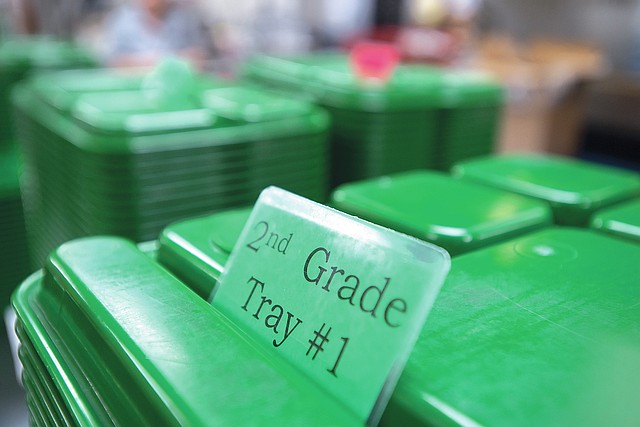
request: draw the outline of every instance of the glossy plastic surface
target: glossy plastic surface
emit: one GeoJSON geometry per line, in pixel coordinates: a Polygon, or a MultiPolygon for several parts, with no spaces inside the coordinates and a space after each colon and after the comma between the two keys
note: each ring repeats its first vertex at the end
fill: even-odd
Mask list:
{"type": "Polygon", "coordinates": [[[546,230],[455,258],[449,275],[404,372],[383,421],[383,425],[407,425],[411,424],[476,426],[609,425],[634,425],[640,413],[639,373],[640,353],[640,263],[640,246],[589,231],[564,228],[546,230]]]}
{"type": "Polygon", "coordinates": [[[596,229],[609,234],[621,237],[640,243],[640,199],[636,199],[616,205],[606,209],[596,212],[592,218],[590,224],[592,228],[596,229]]]}
{"type": "MultiPolygon", "coordinates": [[[[190,130],[232,127],[236,134],[244,135],[249,128],[237,126],[241,124],[275,122],[281,127],[286,127],[285,134],[294,134],[307,131],[316,121],[303,119],[314,113],[309,104],[268,94],[263,91],[219,81],[215,79],[196,74],[182,63],[175,61],[162,62],[152,73],[142,74],[138,72],[129,75],[113,71],[109,72],[102,70],[70,71],[34,78],[30,84],[15,97],[17,103],[26,102],[21,98],[28,97],[39,111],[50,109],[69,118],[76,124],[94,133],[111,133],[129,135],[164,133],[182,133],[190,130]],[[282,121],[286,118],[291,119],[285,126],[282,121]],[[85,85],[77,82],[83,80],[89,82],[85,85]]],[[[81,148],[101,152],[116,152],[130,149],[121,136],[105,146],[105,142],[81,148]]],[[[268,126],[261,131],[280,133],[277,126],[268,126]]],[[[183,142],[188,148],[193,143],[183,142]]],[[[174,138],[172,144],[180,144],[174,138]]]]}
{"type": "Polygon", "coordinates": [[[454,256],[550,225],[552,219],[550,210],[544,203],[518,195],[455,179],[440,173],[425,171],[414,171],[405,173],[343,185],[334,191],[331,202],[339,209],[379,224],[436,244],[446,249],[454,256]]]}
{"type": "Polygon", "coordinates": [[[256,423],[296,425],[352,425],[356,422],[341,406],[320,392],[303,377],[277,359],[265,354],[212,307],[128,242],[115,238],[91,238],[65,244],[52,255],[43,279],[34,278],[19,290],[14,299],[16,311],[31,340],[39,343],[37,352],[62,389],[68,380],[52,360],[46,341],[70,346],[75,351],[64,354],[68,369],[82,371],[86,380],[95,386],[87,396],[101,397],[88,408],[77,408],[81,414],[110,416],[116,425],[147,425],[244,425],[256,423]],[[52,330],[78,330],[76,337],[52,339],[52,330]],[[52,328],[39,333],[33,326],[44,318],[52,328]],[[105,402],[113,411],[98,407],[98,402],[105,402]],[[62,309],[60,316],[54,310],[56,306],[62,309]]]}
{"type": "Polygon", "coordinates": [[[312,110],[309,103],[273,95],[263,90],[246,86],[232,86],[206,90],[203,94],[202,99],[204,106],[213,110],[217,114],[231,119],[252,122],[271,120],[275,120],[307,114],[312,110]]]}
{"type": "MultiPolygon", "coordinates": [[[[634,425],[639,415],[638,395],[640,356],[639,268],[640,246],[594,232],[564,228],[551,228],[454,258],[450,272],[383,417],[381,425],[586,425],[634,425]]],[[[150,366],[160,366],[167,377],[182,374],[179,384],[194,390],[212,397],[207,404],[217,411],[212,421],[250,423],[262,416],[264,396],[274,392],[269,382],[291,388],[288,374],[282,377],[277,362],[257,350],[257,361],[250,362],[256,348],[235,337],[236,328],[201,304],[201,300],[130,245],[118,239],[92,239],[74,243],[58,251],[44,281],[37,274],[24,283],[13,300],[22,326],[34,349],[26,352],[32,365],[40,359],[43,365],[29,370],[40,375],[41,384],[31,384],[30,390],[58,388],[60,395],[29,402],[33,417],[47,418],[42,408],[59,406],[58,417],[85,417],[84,424],[106,424],[92,408],[104,401],[128,411],[147,405],[140,396],[150,396],[134,378],[155,372],[150,366]],[[98,390],[90,387],[86,376],[72,376],[78,369],[68,364],[79,359],[96,384],[99,373],[109,386],[98,400],[98,390]],[[203,391],[203,381],[194,377],[208,368],[183,364],[188,360],[216,366],[207,387],[221,384],[225,392],[203,391]],[[129,372],[125,386],[118,388],[120,371],[111,371],[118,364],[106,363],[108,357],[120,363],[141,359],[129,372]],[[242,398],[227,408],[229,393],[242,398]],[[47,386],[45,372],[54,379],[47,386]],[[177,347],[183,359],[175,359],[177,347]],[[129,352],[127,358],[116,348],[129,352]]],[[[210,229],[224,231],[217,240],[231,246],[242,218],[230,216],[210,229]]],[[[289,404],[312,417],[319,416],[296,396],[296,389],[285,392],[279,410],[287,416],[289,404]]],[[[315,396],[328,412],[339,413],[324,397],[315,396]]],[[[184,238],[193,239],[206,228],[194,226],[184,238]]],[[[280,424],[292,418],[270,420],[266,414],[268,422],[280,424]]],[[[294,421],[306,425],[313,421],[302,417],[294,421]]],[[[150,425],[161,425],[163,421],[156,417],[150,425]]],[[[131,424],[131,412],[122,412],[131,424]]]]}
{"type": "Polygon", "coordinates": [[[207,299],[218,285],[219,278],[224,271],[227,260],[251,212],[251,208],[243,208],[226,211],[199,218],[187,220],[170,225],[163,230],[159,239],[158,261],[183,281],[188,286],[204,299],[207,299]]]}
{"type": "Polygon", "coordinates": [[[556,222],[561,225],[586,226],[594,211],[640,194],[640,175],[632,172],[563,157],[546,155],[521,154],[489,157],[460,163],[452,169],[452,173],[456,176],[547,201],[553,209],[556,222]]]}

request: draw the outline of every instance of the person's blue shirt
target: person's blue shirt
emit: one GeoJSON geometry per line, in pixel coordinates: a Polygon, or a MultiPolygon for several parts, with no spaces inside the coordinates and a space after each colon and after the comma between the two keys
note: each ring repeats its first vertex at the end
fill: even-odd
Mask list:
{"type": "Polygon", "coordinates": [[[161,58],[170,55],[184,56],[194,60],[202,60],[207,51],[208,44],[207,36],[201,21],[191,9],[169,4],[161,19],[157,19],[140,5],[126,6],[116,10],[107,20],[107,58],[109,63],[113,65],[151,65],[161,58]]]}

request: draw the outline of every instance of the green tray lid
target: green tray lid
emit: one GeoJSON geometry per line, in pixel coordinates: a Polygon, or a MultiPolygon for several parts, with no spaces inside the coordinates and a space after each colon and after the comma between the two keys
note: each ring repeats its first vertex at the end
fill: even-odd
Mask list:
{"type": "Polygon", "coordinates": [[[635,425],[640,414],[640,327],[639,246],[586,230],[552,228],[455,258],[448,276],[399,382],[383,422],[389,425],[488,425],[495,426],[590,425],[635,425]]]}
{"type": "Polygon", "coordinates": [[[418,170],[343,185],[337,188],[332,195],[332,203],[339,209],[368,220],[441,246],[454,255],[488,245],[544,226],[551,223],[551,211],[545,203],[515,194],[456,179],[437,172],[418,170]]]}
{"type": "Polygon", "coordinates": [[[386,112],[432,108],[438,105],[438,98],[442,77],[442,71],[430,67],[411,65],[398,65],[389,80],[385,83],[362,80],[351,69],[348,55],[340,53],[320,53],[288,58],[276,58],[268,56],[256,56],[247,66],[246,75],[262,81],[275,83],[290,90],[309,94],[321,104],[340,108],[376,112],[386,112]]]}
{"type": "Polygon", "coordinates": [[[630,198],[640,193],[640,175],[632,172],[559,156],[528,154],[509,155],[485,157],[460,163],[452,167],[452,173],[456,176],[547,201],[553,208],[556,222],[565,225],[587,225],[592,213],[596,210],[630,198]]]}
{"type": "Polygon", "coordinates": [[[159,102],[141,91],[124,91],[120,92],[98,93],[80,95],[73,109],[73,116],[84,125],[96,132],[101,132],[119,134],[138,134],[171,132],[211,128],[216,121],[216,116],[213,111],[200,106],[195,102],[188,103],[179,101],[174,104],[159,102]]]}
{"type": "MultiPolygon", "coordinates": [[[[181,131],[189,129],[210,128],[216,120],[214,112],[202,106],[198,99],[199,94],[206,88],[218,87],[219,83],[216,79],[197,75],[182,61],[169,59],[164,61],[151,71],[135,70],[127,74],[121,70],[79,70],[41,74],[33,78],[23,90],[44,104],[67,116],[72,116],[79,123],[95,132],[122,134],[133,134],[156,133],[166,131],[181,131]]],[[[17,93],[13,96],[17,98],[25,94],[17,93]]]]}
{"type": "MultiPolygon", "coordinates": [[[[148,68],[118,69],[81,69],[50,72],[40,72],[31,77],[30,86],[42,98],[44,102],[65,113],[71,112],[79,96],[85,94],[123,91],[162,90],[162,78],[169,81],[179,79],[179,86],[187,85],[195,92],[213,87],[224,86],[226,83],[212,75],[203,76],[194,74],[182,62],[167,60],[150,72],[148,68]]],[[[147,96],[151,97],[155,95],[148,92],[147,96]]]]}
{"type": "MultiPolygon", "coordinates": [[[[216,140],[238,139],[238,134],[247,139],[265,139],[264,135],[322,132],[327,129],[328,121],[326,114],[302,102],[291,101],[263,93],[261,96],[256,89],[246,88],[216,79],[194,74],[187,64],[178,60],[166,60],[143,78],[140,74],[126,75],[120,71],[87,72],[87,83],[77,83],[83,79],[81,72],[56,74],[50,79],[45,75],[35,79],[33,83],[15,94],[16,102],[24,107],[26,98],[34,97],[66,116],[72,116],[75,122],[92,133],[114,136],[135,136],[149,134],[166,134],[194,130],[215,129],[219,131],[216,140]],[[252,124],[261,121],[259,129],[241,125],[252,124]],[[221,115],[215,108],[221,108],[221,115]]],[[[157,140],[140,142],[140,144],[163,145],[157,140]]],[[[108,145],[94,148],[99,151],[112,151],[108,145]]],[[[171,141],[165,142],[175,148],[175,138],[168,137],[171,141]]]]}
{"type": "Polygon", "coordinates": [[[32,77],[30,83],[32,89],[37,92],[42,100],[57,110],[67,113],[71,112],[79,96],[86,93],[95,93],[134,90],[140,89],[143,83],[144,75],[142,70],[124,71],[101,69],[85,69],[81,70],[68,70],[55,72],[39,73],[32,77]]]}
{"type": "MultiPolygon", "coordinates": [[[[121,384],[134,400],[144,401],[153,411],[147,416],[157,425],[245,425],[257,421],[271,425],[353,425],[358,422],[338,403],[317,389],[304,376],[275,357],[266,354],[214,308],[192,292],[165,270],[156,264],[129,242],[116,238],[88,238],[65,244],[55,251],[47,264],[47,273],[68,296],[69,302],[79,307],[99,336],[101,341],[89,343],[119,359],[127,369],[127,384],[121,384]]],[[[28,302],[28,289],[21,288],[13,299],[19,318],[33,309],[28,302]]]]}
{"type": "Polygon", "coordinates": [[[311,107],[309,103],[286,98],[282,96],[278,96],[259,89],[246,86],[232,86],[207,90],[202,95],[203,105],[211,109],[221,116],[236,120],[247,122],[260,122],[270,120],[281,120],[289,117],[298,116],[310,113],[311,107]]]}
{"type": "Polygon", "coordinates": [[[219,212],[206,216],[178,222],[165,228],[160,235],[159,240],[158,261],[175,274],[204,299],[208,298],[216,286],[231,252],[251,212],[251,208],[247,207],[219,212]]]}
{"type": "Polygon", "coordinates": [[[0,69],[7,67],[17,67],[27,69],[35,68],[40,69],[79,68],[93,66],[97,64],[98,60],[86,50],[72,42],[57,39],[48,37],[36,36],[32,37],[22,37],[9,39],[0,44],[0,69]]]}
{"type": "Polygon", "coordinates": [[[187,63],[176,60],[168,60],[163,62],[144,78],[141,86],[138,90],[95,93],[89,93],[79,96],[72,113],[75,118],[97,131],[116,133],[128,133],[135,134],[210,128],[217,121],[213,111],[200,105],[197,98],[201,89],[196,83],[197,77],[187,63]]]}
{"type": "Polygon", "coordinates": [[[640,244],[640,199],[634,199],[634,200],[622,203],[600,211],[596,212],[592,218],[590,224],[592,228],[614,235],[627,238],[640,244]]]}

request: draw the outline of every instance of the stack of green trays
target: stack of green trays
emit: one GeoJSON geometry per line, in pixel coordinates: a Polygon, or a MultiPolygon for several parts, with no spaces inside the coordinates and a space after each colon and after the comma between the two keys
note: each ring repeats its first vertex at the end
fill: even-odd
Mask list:
{"type": "Polygon", "coordinates": [[[549,208],[542,202],[511,193],[456,179],[438,172],[422,171],[412,171],[343,185],[337,188],[332,195],[332,204],[340,210],[384,226],[433,243],[444,248],[452,255],[457,255],[501,241],[551,224],[552,216],[549,208]]]}
{"type": "Polygon", "coordinates": [[[186,220],[170,225],[163,230],[159,238],[158,261],[167,268],[199,295],[204,299],[208,299],[218,284],[229,256],[251,212],[251,208],[241,208],[221,212],[198,218],[186,220]]]}
{"type": "Polygon", "coordinates": [[[590,226],[605,233],[624,238],[640,244],[640,199],[634,199],[634,200],[616,205],[612,207],[596,212],[591,220],[590,226]]]}
{"type": "Polygon", "coordinates": [[[451,269],[396,388],[381,425],[496,426],[567,426],[636,425],[640,414],[640,327],[640,288],[637,281],[640,276],[640,246],[586,230],[563,228],[551,228],[454,258],[451,269]]]}
{"type": "Polygon", "coordinates": [[[67,240],[92,234],[116,234],[139,242],[156,238],[162,228],[173,221],[227,208],[252,204],[262,189],[269,185],[277,185],[319,201],[327,196],[327,142],[328,118],[325,112],[307,103],[281,98],[250,87],[224,85],[217,81],[194,75],[174,63],[167,63],[145,77],[121,75],[114,71],[73,71],[38,77],[16,90],[14,99],[18,112],[18,127],[25,157],[23,193],[34,266],[40,265],[50,250],[67,240]]]}
{"type": "Polygon", "coordinates": [[[24,366],[23,377],[32,425],[45,426],[84,426],[107,425],[121,426],[226,425],[357,425],[357,421],[339,403],[323,393],[298,371],[263,351],[216,310],[195,294],[131,243],[120,238],[90,238],[63,245],[51,255],[44,270],[28,278],[14,295],[13,304],[17,314],[16,330],[20,340],[19,356],[24,366]]]}
{"type": "Polygon", "coordinates": [[[452,173],[456,176],[491,186],[547,201],[553,209],[555,222],[560,225],[581,226],[588,226],[590,219],[595,211],[626,200],[640,194],[640,174],[615,168],[557,156],[525,154],[496,156],[467,161],[454,166],[452,173]]]}
{"type": "Polygon", "coordinates": [[[498,136],[499,124],[502,112],[503,88],[487,75],[469,72],[446,72],[443,77],[438,123],[438,142],[434,168],[442,170],[448,170],[455,164],[460,161],[490,154],[494,151],[498,136]]]}
{"type": "Polygon", "coordinates": [[[419,168],[433,168],[446,170],[457,161],[491,153],[494,149],[501,112],[503,90],[501,86],[485,75],[467,72],[455,72],[414,65],[400,65],[387,83],[376,83],[359,80],[350,69],[348,56],[336,53],[322,53],[287,59],[262,56],[254,58],[246,68],[246,76],[274,88],[287,91],[313,100],[330,111],[332,120],[334,184],[419,168]]]}
{"type": "MultiPolygon", "coordinates": [[[[381,425],[468,425],[633,425],[637,419],[640,352],[639,311],[634,309],[640,297],[636,278],[640,276],[640,247],[589,231],[551,227],[455,257],[449,274],[382,419],[381,425]]],[[[214,281],[211,272],[223,270],[213,236],[233,228],[222,240],[231,248],[234,241],[226,239],[239,235],[243,216],[230,212],[227,221],[200,219],[174,226],[161,242],[160,253],[167,244],[165,263],[176,275],[190,275],[189,285],[197,288],[214,281]],[[181,261],[166,262],[170,256],[180,257],[181,261]]]]}
{"type": "Polygon", "coordinates": [[[29,272],[27,242],[22,204],[19,185],[19,160],[16,146],[0,147],[0,241],[2,245],[0,249],[0,310],[9,304],[9,298],[12,291],[29,272]]]}
{"type": "Polygon", "coordinates": [[[435,167],[438,138],[437,125],[439,98],[442,76],[440,71],[427,67],[399,65],[387,82],[373,82],[359,79],[351,70],[348,55],[322,53],[297,58],[285,59],[263,56],[255,58],[247,65],[246,76],[265,85],[312,99],[330,112],[332,121],[332,182],[335,184],[413,169],[435,167]]]}
{"type": "Polygon", "coordinates": [[[72,43],[43,37],[32,37],[30,38],[19,38],[7,40],[0,44],[0,146],[13,143],[14,137],[11,102],[11,91],[15,84],[22,80],[32,71],[79,68],[86,68],[94,66],[97,62],[89,53],[72,43]]]}

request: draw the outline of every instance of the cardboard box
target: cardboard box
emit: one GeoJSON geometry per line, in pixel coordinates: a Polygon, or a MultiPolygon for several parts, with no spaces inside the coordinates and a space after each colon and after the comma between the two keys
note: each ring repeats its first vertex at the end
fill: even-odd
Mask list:
{"type": "Polygon", "coordinates": [[[499,152],[533,151],[572,155],[577,152],[580,134],[585,115],[586,101],[586,83],[600,77],[606,69],[605,61],[599,49],[589,45],[570,42],[541,39],[533,41],[527,45],[520,45],[506,36],[492,36],[480,42],[478,52],[472,62],[472,66],[494,74],[506,87],[506,102],[502,119],[499,146],[499,152]]]}

